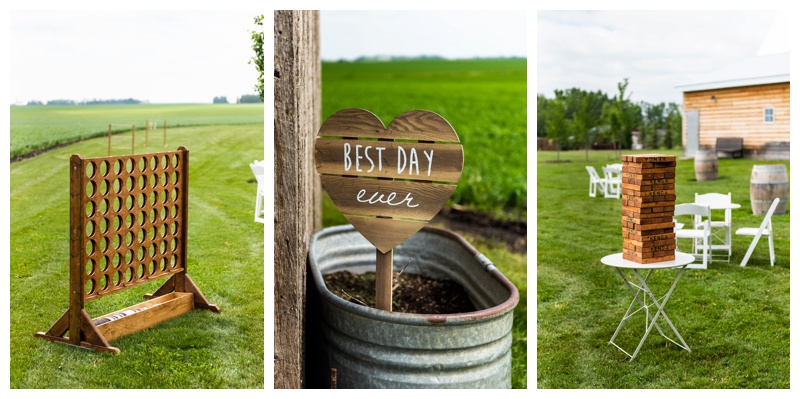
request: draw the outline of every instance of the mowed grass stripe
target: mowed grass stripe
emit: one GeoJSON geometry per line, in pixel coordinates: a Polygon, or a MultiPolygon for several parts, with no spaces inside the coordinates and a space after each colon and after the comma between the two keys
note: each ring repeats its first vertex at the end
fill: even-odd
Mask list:
{"type": "MultiPolygon", "coordinates": [[[[10,382],[14,388],[263,388],[264,352],[263,224],[253,223],[252,210],[256,187],[248,163],[263,158],[263,125],[248,125],[209,126],[173,129],[170,151],[182,144],[190,149],[190,165],[188,263],[189,274],[208,298],[222,308],[221,315],[205,311],[195,311],[112,342],[123,350],[120,356],[103,355],[33,338],[33,333],[47,330],[68,307],[69,223],[68,160],[73,152],[88,156],[104,156],[106,150],[104,138],[92,139],[11,164],[11,345],[10,382]]],[[[162,279],[87,303],[87,311],[94,317],[140,302],[144,293],[152,292],[165,280],[162,279]]]]}

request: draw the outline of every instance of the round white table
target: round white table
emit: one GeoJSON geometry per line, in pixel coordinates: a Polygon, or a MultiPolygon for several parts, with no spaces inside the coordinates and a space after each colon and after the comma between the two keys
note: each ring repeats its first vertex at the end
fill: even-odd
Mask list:
{"type": "Polygon", "coordinates": [[[622,252],[606,256],[601,259],[601,263],[615,268],[634,297],[616,330],[609,342],[630,357],[630,362],[636,357],[653,327],[666,339],[681,348],[691,352],[685,341],[667,315],[664,309],[687,265],[695,260],[693,255],[675,251],[675,260],[647,264],[643,264],[623,259],[622,252]],[[645,310],[646,320],[646,330],[635,351],[630,354],[614,342],[627,319],[643,308],[645,310]],[[680,268],[669,290],[661,299],[657,299],[647,284],[654,270],[670,268],[680,268]],[[657,321],[661,315],[681,342],[679,343],[666,336],[657,321]],[[631,270],[637,281],[630,281],[623,272],[624,268],[631,270]],[[648,270],[645,278],[640,274],[640,270],[648,270]],[[650,306],[655,306],[656,312],[651,316],[650,306]],[[648,305],[648,296],[652,303],[648,305]]]}

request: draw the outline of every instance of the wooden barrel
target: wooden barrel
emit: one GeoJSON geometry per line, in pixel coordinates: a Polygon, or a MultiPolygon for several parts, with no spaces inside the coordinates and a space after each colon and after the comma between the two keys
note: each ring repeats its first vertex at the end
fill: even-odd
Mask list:
{"type": "Polygon", "coordinates": [[[715,152],[711,151],[698,151],[695,156],[694,163],[695,173],[697,181],[704,181],[717,180],[718,174],[718,159],[715,152]]]}
{"type": "Polygon", "coordinates": [[[785,214],[788,202],[788,177],[785,165],[781,164],[775,164],[773,165],[754,165],[751,173],[750,190],[750,197],[752,210],[754,215],[765,215],[775,198],[780,198],[780,202],[773,214],[785,214]]]}

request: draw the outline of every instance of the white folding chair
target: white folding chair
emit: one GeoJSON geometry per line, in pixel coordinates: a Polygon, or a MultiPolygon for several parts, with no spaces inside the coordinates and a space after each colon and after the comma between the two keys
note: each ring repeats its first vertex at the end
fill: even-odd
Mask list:
{"type": "Polygon", "coordinates": [[[727,257],[726,261],[730,262],[731,250],[731,231],[732,221],[730,203],[731,205],[731,194],[729,193],[726,195],[718,193],[699,194],[695,193],[695,204],[706,205],[713,209],[724,209],[724,220],[711,220],[710,224],[711,232],[710,254],[714,257],[714,249],[727,249],[727,257]]]}
{"type": "Polygon", "coordinates": [[[702,264],[692,264],[687,266],[687,268],[695,268],[706,269],[711,260],[709,255],[710,249],[710,207],[696,204],[680,204],[675,206],[674,215],[676,217],[684,215],[688,215],[692,216],[692,222],[698,217],[702,218],[699,224],[690,223],[685,225],[683,229],[675,230],[676,240],[676,247],[678,238],[687,238],[692,239],[692,254],[696,257],[700,255],[700,250],[702,250],[702,264]],[[688,226],[696,226],[692,229],[686,228],[688,226]]]}
{"type": "Polygon", "coordinates": [[[606,186],[605,195],[606,198],[621,198],[621,173],[617,173],[617,170],[612,167],[607,166],[602,168],[606,182],[606,186]]]}
{"type": "Polygon", "coordinates": [[[589,197],[596,197],[596,193],[599,187],[601,194],[605,195],[607,182],[605,178],[600,178],[596,170],[593,166],[585,166],[590,176],[589,191],[589,197]]]}
{"type": "Polygon", "coordinates": [[[257,184],[257,190],[254,219],[255,222],[265,223],[264,214],[264,200],[265,202],[264,193],[264,168],[262,162],[264,161],[255,161],[249,165],[255,177],[257,184]]]}
{"type": "Polygon", "coordinates": [[[774,199],[759,228],[739,228],[736,232],[737,235],[741,235],[754,236],[750,246],[740,265],[740,266],[744,267],[748,261],[754,250],[762,235],[766,235],[768,239],[770,254],[770,265],[774,266],[775,257],[774,253],[774,249],[772,229],[771,217],[780,201],[780,198],[774,199]]]}

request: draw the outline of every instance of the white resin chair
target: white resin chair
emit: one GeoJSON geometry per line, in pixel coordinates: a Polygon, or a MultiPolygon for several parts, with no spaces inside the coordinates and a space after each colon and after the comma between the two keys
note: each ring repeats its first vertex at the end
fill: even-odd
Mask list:
{"type": "Polygon", "coordinates": [[[695,193],[695,204],[708,206],[712,209],[724,209],[724,220],[710,221],[711,232],[712,236],[710,246],[712,257],[714,249],[727,249],[727,257],[726,261],[730,261],[731,251],[731,229],[732,225],[731,208],[727,205],[731,205],[731,194],[729,193],[726,195],[718,193],[699,194],[695,193]]]}
{"type": "Polygon", "coordinates": [[[700,250],[702,250],[702,264],[691,264],[686,268],[694,268],[707,269],[707,264],[711,262],[710,251],[710,208],[706,206],[694,204],[680,204],[675,206],[674,215],[676,217],[684,215],[688,215],[692,216],[692,223],[698,218],[702,218],[699,224],[685,224],[683,229],[675,230],[676,244],[677,246],[677,239],[686,238],[692,239],[692,254],[696,257],[701,255],[700,250]],[[685,228],[694,225],[693,229],[685,228]]]}
{"type": "Polygon", "coordinates": [[[771,217],[780,201],[780,198],[775,198],[764,218],[764,219],[759,228],[739,228],[736,232],[737,235],[741,235],[754,236],[746,254],[741,263],[740,266],[744,267],[748,261],[761,237],[761,236],[766,235],[768,239],[770,254],[770,265],[774,266],[775,259],[772,229],[771,217]]]}
{"type": "Polygon", "coordinates": [[[617,170],[612,167],[607,166],[602,168],[606,182],[606,186],[605,195],[606,198],[621,198],[621,173],[618,173],[617,170]]]}
{"type": "Polygon", "coordinates": [[[257,184],[257,190],[254,219],[255,222],[265,223],[264,216],[264,172],[263,161],[255,161],[249,165],[255,177],[257,184]]]}
{"type": "Polygon", "coordinates": [[[596,197],[596,193],[599,188],[601,194],[605,195],[607,182],[605,178],[600,178],[596,170],[593,166],[585,166],[590,176],[589,191],[589,197],[596,197]]]}

